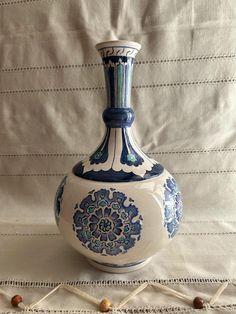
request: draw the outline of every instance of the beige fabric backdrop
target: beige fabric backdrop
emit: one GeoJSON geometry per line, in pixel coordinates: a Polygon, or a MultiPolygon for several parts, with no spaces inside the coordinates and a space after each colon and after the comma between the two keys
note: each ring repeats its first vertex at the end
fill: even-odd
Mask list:
{"type": "MultiPolygon", "coordinates": [[[[32,281],[37,285],[48,280],[52,287],[55,282],[70,280],[120,280],[188,278],[187,283],[197,277],[197,286],[190,289],[199,291],[200,278],[205,278],[204,293],[212,295],[221,279],[234,279],[236,268],[235,262],[236,252],[235,246],[236,200],[235,196],[236,176],[236,88],[236,2],[232,0],[163,0],[155,1],[137,0],[133,1],[105,0],[13,0],[0,2],[0,197],[1,204],[0,217],[0,284],[10,290],[14,286],[26,285],[25,280],[32,281]],[[183,192],[184,204],[184,220],[180,234],[170,247],[155,257],[155,261],[143,271],[124,276],[110,275],[94,271],[57,235],[53,214],[53,200],[56,188],[63,174],[69,171],[74,164],[97,146],[105,129],[100,115],[105,107],[105,91],[97,87],[104,87],[103,72],[100,58],[94,47],[97,42],[111,39],[123,39],[137,41],[142,44],[142,49],[138,55],[133,79],[132,101],[136,114],[134,129],[136,137],[144,150],[174,174],[183,192]],[[5,279],[14,279],[18,281],[13,284],[5,279]]],[[[153,298],[146,296],[139,305],[150,303],[153,298]]],[[[224,303],[235,303],[229,292],[224,303]]],[[[67,306],[57,300],[55,308],[64,308],[67,306]]],[[[0,308],[9,309],[7,305],[0,300],[0,308]]],[[[69,308],[77,307],[71,300],[69,308]]],[[[52,304],[45,304],[46,308],[52,308],[52,304]]],[[[152,305],[158,306],[157,300],[152,305]]],[[[180,285],[180,289],[188,288],[180,285]]]]}

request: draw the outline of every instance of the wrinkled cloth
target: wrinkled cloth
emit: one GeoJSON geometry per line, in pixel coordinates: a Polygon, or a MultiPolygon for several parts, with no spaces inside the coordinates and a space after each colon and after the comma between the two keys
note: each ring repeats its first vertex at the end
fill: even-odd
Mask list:
{"type": "MultiPolygon", "coordinates": [[[[235,262],[236,208],[235,188],[236,184],[236,123],[235,91],[236,77],[236,1],[186,0],[132,1],[110,0],[89,1],[75,0],[5,0],[0,2],[0,196],[1,203],[0,218],[0,286],[11,293],[23,290],[28,305],[47,292],[59,282],[69,282],[78,285],[85,281],[84,289],[99,297],[108,292],[117,302],[142,280],[162,280],[189,295],[202,294],[207,300],[215,293],[222,281],[228,280],[230,284],[218,301],[219,306],[204,312],[225,312],[224,303],[229,311],[234,312],[236,303],[234,285],[236,266],[235,262]],[[142,48],[137,56],[133,79],[132,104],[136,115],[133,129],[136,139],[145,152],[156,159],[174,175],[182,191],[184,204],[184,218],[180,232],[170,245],[154,257],[152,262],[140,271],[122,275],[113,275],[94,270],[86,261],[65,243],[55,226],[53,211],[53,202],[56,189],[63,175],[70,171],[73,165],[96,148],[103,136],[105,128],[101,116],[106,104],[103,73],[100,57],[94,47],[98,42],[117,39],[133,40],[141,43],[142,48]]],[[[153,307],[152,311],[158,312],[162,306],[176,313],[192,308],[181,301],[150,289],[129,303],[130,307],[141,311],[147,305],[153,307]]],[[[51,299],[46,300],[40,305],[40,309],[94,309],[90,305],[67,292],[61,291],[51,299]]],[[[8,303],[0,296],[0,313],[11,309],[8,303]]]]}

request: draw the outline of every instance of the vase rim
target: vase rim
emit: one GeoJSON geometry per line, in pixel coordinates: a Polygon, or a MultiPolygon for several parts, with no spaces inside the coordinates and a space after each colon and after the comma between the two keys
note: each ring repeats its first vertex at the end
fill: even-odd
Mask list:
{"type": "Polygon", "coordinates": [[[114,40],[110,41],[107,41],[101,42],[97,44],[95,46],[98,51],[104,48],[117,47],[132,48],[137,50],[138,52],[141,48],[141,44],[138,43],[133,41],[119,40],[114,40]]]}

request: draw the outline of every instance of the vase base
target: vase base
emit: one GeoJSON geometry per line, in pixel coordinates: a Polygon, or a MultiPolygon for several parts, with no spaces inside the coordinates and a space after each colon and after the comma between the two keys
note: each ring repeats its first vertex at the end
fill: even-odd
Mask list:
{"type": "Polygon", "coordinates": [[[146,264],[150,262],[151,258],[148,258],[148,259],[141,261],[133,263],[122,264],[120,265],[116,264],[102,263],[95,261],[91,259],[87,259],[88,263],[100,270],[111,273],[126,273],[134,271],[139,269],[146,265],[146,264]]]}

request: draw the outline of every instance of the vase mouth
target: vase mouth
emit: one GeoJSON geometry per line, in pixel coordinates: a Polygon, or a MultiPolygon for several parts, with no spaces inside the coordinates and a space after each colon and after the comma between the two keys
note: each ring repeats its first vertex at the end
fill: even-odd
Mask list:
{"type": "Polygon", "coordinates": [[[115,47],[126,48],[130,48],[134,49],[138,52],[141,48],[141,44],[137,43],[137,42],[122,40],[113,40],[111,41],[106,41],[96,44],[95,48],[99,51],[105,48],[111,48],[115,47]]]}
{"type": "Polygon", "coordinates": [[[119,40],[114,40],[112,41],[107,41],[99,43],[95,46],[98,51],[103,59],[108,57],[109,58],[114,56],[117,57],[124,57],[135,58],[137,54],[141,47],[139,43],[131,41],[119,40]]]}

